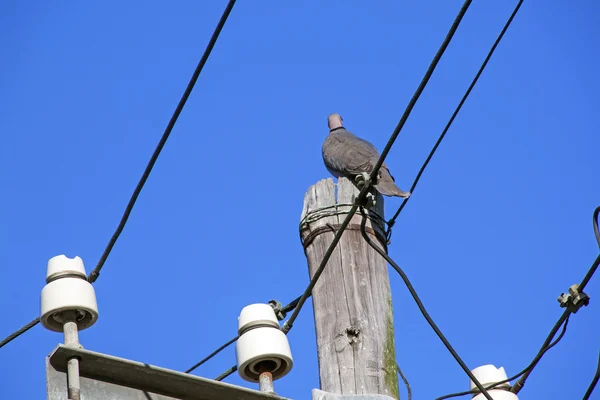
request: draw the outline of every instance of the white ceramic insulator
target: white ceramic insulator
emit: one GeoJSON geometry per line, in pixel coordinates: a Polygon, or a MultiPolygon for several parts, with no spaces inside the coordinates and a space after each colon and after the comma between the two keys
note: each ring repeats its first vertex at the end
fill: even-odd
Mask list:
{"type": "MultiPolygon", "coordinates": [[[[488,390],[488,394],[495,400],[518,400],[518,399],[517,395],[511,392],[504,390],[488,390]]],[[[486,400],[486,397],[482,394],[481,393],[471,399],[474,400],[486,400]]]]}
{"type": "MultiPolygon", "coordinates": [[[[497,368],[493,364],[488,364],[476,368],[471,371],[475,377],[484,387],[507,379],[507,375],[503,367],[497,368]]],[[[470,389],[472,390],[477,389],[476,385],[470,380],[470,389]]],[[[497,386],[497,388],[507,387],[511,385],[508,382],[497,386]]]]}
{"type": "MultiPolygon", "coordinates": [[[[478,367],[472,370],[473,374],[481,384],[485,387],[490,385],[507,379],[507,375],[503,367],[497,368],[493,365],[489,364],[478,367]]],[[[517,395],[501,388],[507,389],[511,385],[507,382],[497,386],[493,389],[487,391],[494,400],[518,400],[517,395]]],[[[474,397],[473,400],[484,400],[487,398],[481,393],[474,397]]],[[[470,380],[470,386],[471,390],[477,389],[476,385],[470,380]]]]}
{"type": "Polygon", "coordinates": [[[236,353],[238,372],[242,379],[252,382],[258,382],[260,373],[258,365],[264,363],[271,366],[269,371],[272,375],[274,380],[281,378],[291,371],[293,365],[293,361],[287,336],[280,330],[279,323],[271,306],[267,304],[254,304],[244,308],[238,319],[238,331],[240,336],[236,344],[236,353]]]}
{"type": "Polygon", "coordinates": [[[69,274],[79,276],[86,279],[86,273],[83,261],[79,256],[73,258],[69,258],[64,255],[59,255],[50,259],[47,264],[47,272],[46,283],[61,275],[65,275],[69,274]]]}
{"type": "Polygon", "coordinates": [[[61,255],[49,260],[47,272],[47,285],[42,289],[41,298],[41,314],[40,321],[44,327],[52,331],[62,332],[64,322],[61,318],[62,311],[77,311],[77,326],[80,331],[94,324],[98,317],[98,309],[94,287],[85,279],[85,270],[82,259],[76,256],[73,260],[61,255]]]}
{"type": "Polygon", "coordinates": [[[278,329],[280,326],[273,309],[269,304],[258,304],[252,304],[243,308],[238,319],[238,334],[241,334],[250,327],[260,325],[270,325],[278,329]]]}

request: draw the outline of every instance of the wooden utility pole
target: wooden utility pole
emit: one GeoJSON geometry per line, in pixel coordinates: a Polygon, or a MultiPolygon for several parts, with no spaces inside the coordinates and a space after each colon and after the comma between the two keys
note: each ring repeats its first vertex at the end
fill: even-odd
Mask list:
{"type": "MultiPolygon", "coordinates": [[[[399,399],[395,351],[392,305],[387,263],[363,238],[360,231],[361,215],[357,213],[348,226],[312,292],[318,351],[321,389],[326,392],[350,395],[384,394],[399,399]]],[[[358,196],[358,190],[348,179],[339,178],[337,188],[331,179],[322,180],[310,187],[304,198],[301,232],[311,278],[319,265],[339,226],[347,215],[351,203],[353,194],[358,196]]],[[[383,198],[378,194],[376,205],[369,214],[375,219],[367,223],[367,231],[373,242],[385,248],[385,238],[383,222],[383,198]],[[375,212],[381,217],[378,223],[375,212]]]]}

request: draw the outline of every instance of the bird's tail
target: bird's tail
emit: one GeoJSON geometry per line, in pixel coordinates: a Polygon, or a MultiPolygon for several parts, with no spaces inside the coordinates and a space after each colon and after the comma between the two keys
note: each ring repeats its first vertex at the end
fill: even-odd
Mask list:
{"type": "Polygon", "coordinates": [[[410,192],[405,192],[398,188],[394,182],[394,178],[390,174],[387,168],[382,167],[380,170],[380,177],[377,184],[375,187],[379,193],[386,196],[393,197],[392,196],[404,198],[408,198],[410,196],[410,192]]]}

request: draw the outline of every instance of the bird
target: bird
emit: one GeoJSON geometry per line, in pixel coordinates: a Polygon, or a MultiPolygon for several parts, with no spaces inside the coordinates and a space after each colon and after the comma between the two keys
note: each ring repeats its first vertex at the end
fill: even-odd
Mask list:
{"type": "MultiPolygon", "coordinates": [[[[322,154],[325,165],[328,171],[336,178],[345,177],[354,181],[354,178],[364,172],[370,175],[380,156],[378,151],[374,145],[367,141],[358,137],[344,128],[342,118],[338,113],[333,113],[328,116],[328,126],[330,130],[329,134],[322,145],[322,154]]],[[[378,192],[385,196],[407,198],[410,196],[410,192],[404,192],[396,185],[394,179],[385,163],[383,163],[379,170],[379,176],[377,182],[374,186],[378,192]]]]}

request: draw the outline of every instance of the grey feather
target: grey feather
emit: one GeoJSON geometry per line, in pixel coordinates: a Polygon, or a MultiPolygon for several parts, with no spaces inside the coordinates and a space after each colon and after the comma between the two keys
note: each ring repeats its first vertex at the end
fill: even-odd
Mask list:
{"type": "MultiPolygon", "coordinates": [[[[322,145],[322,153],[324,162],[326,167],[331,174],[337,178],[341,176],[354,180],[355,176],[363,172],[371,173],[380,156],[376,148],[369,142],[356,136],[341,126],[341,116],[337,128],[331,129],[330,133],[322,145]]],[[[394,179],[385,163],[384,162],[379,171],[379,177],[377,185],[374,186],[382,195],[389,196],[395,196],[405,198],[409,197],[410,193],[403,191],[396,186],[394,179]]]]}

